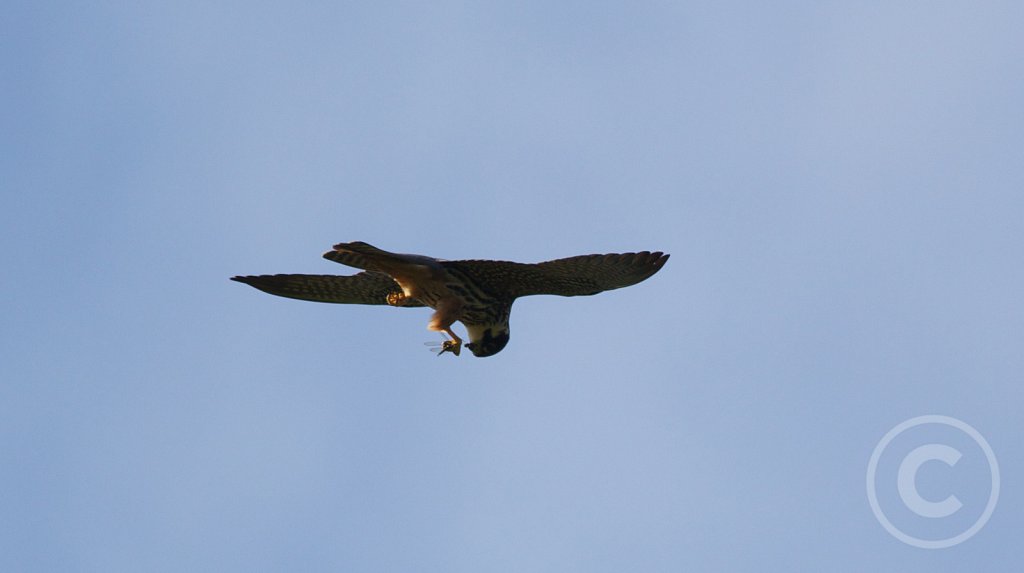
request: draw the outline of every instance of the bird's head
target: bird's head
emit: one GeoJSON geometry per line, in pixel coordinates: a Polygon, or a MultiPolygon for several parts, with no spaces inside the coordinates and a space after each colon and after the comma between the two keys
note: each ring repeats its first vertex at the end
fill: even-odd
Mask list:
{"type": "Polygon", "coordinates": [[[464,345],[477,357],[485,357],[494,355],[501,351],[507,344],[509,340],[509,328],[507,323],[505,324],[495,324],[467,326],[470,342],[464,345]]]}

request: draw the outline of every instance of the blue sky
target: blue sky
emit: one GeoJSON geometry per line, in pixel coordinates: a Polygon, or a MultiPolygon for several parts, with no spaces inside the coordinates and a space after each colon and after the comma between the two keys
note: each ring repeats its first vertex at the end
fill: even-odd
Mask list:
{"type": "MultiPolygon", "coordinates": [[[[459,3],[13,3],[0,24],[3,267],[0,350],[0,568],[6,571],[679,571],[683,570],[1004,571],[1022,556],[1021,444],[1024,205],[1024,9],[1017,3],[459,3]],[[585,253],[661,250],[673,255],[660,274],[636,287],[582,299],[532,298],[516,303],[508,349],[491,359],[436,357],[425,351],[427,310],[321,305],[272,297],[227,280],[232,274],[349,272],[319,257],[333,243],[352,240],[445,258],[497,258],[531,262],[585,253]],[[931,552],[900,543],[876,521],[864,490],[867,463],[880,438],[902,421],[925,414],[952,415],[979,430],[998,456],[1003,488],[990,522],[964,544],[931,552]]],[[[976,448],[950,433],[906,435],[880,467],[881,501],[914,534],[934,537],[973,519],[991,486],[976,448]],[[924,465],[916,483],[927,500],[955,493],[966,506],[951,525],[923,521],[900,509],[891,474],[915,441],[950,440],[965,456],[958,466],[924,465]]]]}

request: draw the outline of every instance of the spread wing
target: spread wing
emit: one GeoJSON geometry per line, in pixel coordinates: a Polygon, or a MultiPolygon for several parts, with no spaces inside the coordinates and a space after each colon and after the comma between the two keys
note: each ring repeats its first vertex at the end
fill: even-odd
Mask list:
{"type": "MultiPolygon", "coordinates": [[[[363,272],[352,276],[289,274],[232,277],[231,280],[241,282],[268,293],[284,297],[310,301],[333,303],[381,305],[387,304],[387,296],[392,293],[402,293],[401,289],[389,275],[375,272],[363,272]]],[[[417,301],[410,301],[403,306],[424,306],[417,301]]]]}
{"type": "Polygon", "coordinates": [[[442,263],[447,267],[453,267],[473,277],[481,287],[502,298],[510,300],[522,296],[536,295],[583,296],[633,285],[645,280],[660,270],[670,256],[661,252],[643,252],[636,253],[583,255],[533,264],[527,264],[503,261],[470,260],[466,261],[450,261],[442,263]]]}

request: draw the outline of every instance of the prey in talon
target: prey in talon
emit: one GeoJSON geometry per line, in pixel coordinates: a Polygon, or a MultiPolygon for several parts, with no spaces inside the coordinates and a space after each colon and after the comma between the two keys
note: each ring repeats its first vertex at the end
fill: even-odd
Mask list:
{"type": "Polygon", "coordinates": [[[428,349],[435,353],[439,356],[447,352],[449,352],[459,357],[461,350],[461,345],[460,341],[450,340],[445,340],[441,341],[431,341],[423,343],[431,348],[428,349]]]}
{"type": "Polygon", "coordinates": [[[438,354],[438,356],[446,352],[450,352],[457,356],[459,356],[461,349],[461,343],[453,340],[445,340],[442,344],[441,348],[438,354]]]}

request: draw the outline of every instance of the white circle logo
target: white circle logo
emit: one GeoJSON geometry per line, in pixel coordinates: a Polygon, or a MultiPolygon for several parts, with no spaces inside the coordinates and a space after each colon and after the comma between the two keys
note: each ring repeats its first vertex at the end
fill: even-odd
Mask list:
{"type": "Polygon", "coordinates": [[[872,511],[879,522],[889,533],[906,544],[925,549],[947,548],[962,543],[977,533],[991,517],[998,499],[1000,484],[998,464],[992,448],[979,432],[961,420],[943,415],[927,415],[906,420],[890,430],[875,447],[867,468],[867,494],[872,511]],[[965,501],[948,491],[956,485],[966,488],[965,501]],[[878,474],[893,478],[879,482],[878,474]],[[933,486],[923,494],[921,488],[925,485],[933,486]]]}

